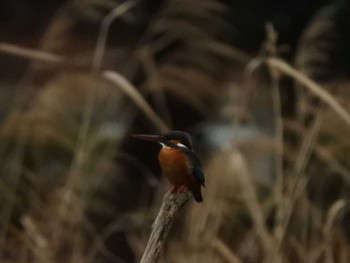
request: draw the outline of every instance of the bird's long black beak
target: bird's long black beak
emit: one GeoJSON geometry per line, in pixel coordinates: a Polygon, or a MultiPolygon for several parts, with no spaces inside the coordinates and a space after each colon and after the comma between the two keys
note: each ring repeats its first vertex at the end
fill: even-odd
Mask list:
{"type": "Polygon", "coordinates": [[[142,140],[154,142],[159,142],[163,140],[161,135],[156,135],[140,134],[133,134],[130,136],[141,140],[142,140]]]}

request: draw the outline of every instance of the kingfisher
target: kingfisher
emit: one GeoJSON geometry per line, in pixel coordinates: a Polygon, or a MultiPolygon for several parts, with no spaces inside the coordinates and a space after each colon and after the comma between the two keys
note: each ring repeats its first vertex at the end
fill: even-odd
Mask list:
{"type": "Polygon", "coordinates": [[[194,198],[198,203],[203,201],[201,190],[201,186],[205,187],[205,179],[200,160],[193,150],[192,141],[190,136],[188,133],[181,131],[170,131],[166,133],[154,135],[155,134],[135,134],[130,136],[139,139],[154,142],[158,142],[162,147],[159,152],[158,159],[162,172],[168,179],[173,186],[171,192],[173,193],[177,191],[183,192],[186,188],[190,190],[194,198]]]}

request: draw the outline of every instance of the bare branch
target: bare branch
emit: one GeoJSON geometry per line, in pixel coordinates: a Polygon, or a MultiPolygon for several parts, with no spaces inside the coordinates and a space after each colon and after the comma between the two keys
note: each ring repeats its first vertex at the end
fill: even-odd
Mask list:
{"type": "Polygon", "coordinates": [[[156,263],[159,259],[164,246],[166,240],[176,215],[180,209],[189,199],[191,195],[188,191],[184,191],[186,192],[174,194],[170,192],[166,193],[163,199],[163,202],[157,217],[153,225],[152,232],[140,263],[156,263]]]}

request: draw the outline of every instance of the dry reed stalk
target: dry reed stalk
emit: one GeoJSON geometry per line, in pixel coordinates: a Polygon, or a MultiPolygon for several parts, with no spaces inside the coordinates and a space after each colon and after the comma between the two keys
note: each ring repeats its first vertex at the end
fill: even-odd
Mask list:
{"type": "Polygon", "coordinates": [[[307,164],[311,157],[312,151],[314,150],[316,143],[317,138],[321,128],[324,118],[324,107],[320,107],[319,111],[315,114],[315,118],[311,126],[308,131],[305,131],[303,138],[302,144],[296,159],[294,167],[294,174],[298,176],[302,174],[305,170],[307,164]]]}
{"type": "Polygon", "coordinates": [[[346,201],[342,199],[340,199],[333,204],[328,211],[326,218],[325,224],[323,230],[324,238],[326,239],[324,249],[326,261],[324,262],[333,263],[335,262],[334,256],[336,252],[332,246],[333,233],[332,232],[334,229],[335,224],[337,220],[340,217],[343,210],[346,205],[346,201]]]}
{"type": "Polygon", "coordinates": [[[277,204],[280,211],[279,225],[274,227],[278,233],[276,239],[279,249],[282,245],[283,241],[286,236],[287,229],[291,219],[292,215],[293,209],[297,201],[305,190],[306,185],[305,182],[301,176],[302,175],[309,160],[313,149],[314,149],[318,133],[323,120],[322,116],[322,112],[316,115],[313,125],[309,131],[305,133],[303,141],[297,157],[293,171],[295,176],[294,180],[287,185],[289,191],[284,195],[281,196],[282,199],[277,204]]]}
{"type": "Polygon", "coordinates": [[[275,58],[268,58],[266,61],[268,65],[292,77],[306,88],[332,109],[346,124],[350,126],[350,115],[340,104],[333,96],[318,84],[301,72],[295,69],[291,66],[285,62],[279,59],[275,58]]]}
{"type": "MultiPolygon", "coordinates": [[[[83,110],[83,116],[78,134],[77,142],[73,160],[71,164],[70,172],[64,187],[63,191],[65,198],[64,197],[57,207],[59,207],[58,211],[61,218],[66,218],[69,213],[68,204],[73,202],[76,198],[74,198],[74,190],[80,183],[80,175],[81,169],[88,155],[86,147],[88,140],[88,135],[91,124],[96,101],[96,89],[89,89],[85,96],[85,104],[83,110]]],[[[117,18],[124,14],[137,3],[134,1],[127,1],[114,9],[103,19],[92,63],[91,74],[97,74],[100,68],[104,53],[109,29],[112,22],[117,18]]],[[[59,227],[54,226],[57,232],[61,231],[59,227]]],[[[84,207],[84,201],[77,207],[84,207]]],[[[93,85],[97,86],[98,82],[95,79],[93,85]]],[[[58,226],[60,224],[54,224],[58,226]]]]}
{"type": "Polygon", "coordinates": [[[213,240],[213,246],[217,251],[227,262],[232,263],[240,263],[242,262],[234,253],[223,241],[218,238],[217,238],[213,240]]]}
{"type": "MultiPolygon", "coordinates": [[[[276,163],[275,166],[276,180],[274,192],[274,197],[276,205],[276,212],[275,219],[277,223],[274,227],[274,237],[276,245],[276,248],[273,252],[271,257],[273,262],[280,262],[281,258],[280,256],[284,233],[283,223],[284,209],[284,195],[283,191],[285,182],[284,181],[283,153],[284,151],[284,136],[283,125],[282,106],[280,90],[280,73],[273,67],[269,66],[269,73],[271,78],[273,109],[274,114],[275,130],[276,163]]],[[[272,24],[269,23],[265,25],[267,38],[265,45],[265,49],[268,55],[275,58],[278,54],[277,49],[277,44],[278,34],[275,30],[272,24]]]]}
{"type": "Polygon", "coordinates": [[[114,21],[121,16],[125,15],[128,11],[138,3],[138,1],[127,1],[122,4],[121,4],[114,9],[107,15],[103,19],[99,33],[98,39],[93,58],[93,61],[91,71],[93,73],[97,73],[100,69],[105,51],[108,34],[111,25],[113,21],[114,21]]]}
{"type": "Polygon", "coordinates": [[[153,124],[160,132],[165,132],[169,130],[169,127],[165,124],[137,90],[130,82],[121,75],[116,72],[110,71],[105,71],[102,73],[102,77],[110,81],[120,88],[135,104],[153,124]]]}
{"type": "Polygon", "coordinates": [[[258,198],[254,184],[250,175],[248,171],[248,165],[243,157],[239,151],[232,151],[230,156],[231,160],[230,164],[236,173],[242,188],[242,197],[247,208],[251,216],[255,230],[259,239],[260,244],[266,256],[267,255],[271,255],[274,243],[274,239],[270,234],[265,224],[265,218],[264,213],[260,204],[258,198]]]}
{"type": "Polygon", "coordinates": [[[346,184],[350,185],[350,172],[347,168],[347,167],[343,165],[340,161],[335,158],[332,154],[326,147],[319,145],[315,147],[315,151],[317,155],[317,157],[321,159],[320,160],[324,162],[337,173],[340,175],[346,184]]]}
{"type": "Polygon", "coordinates": [[[154,263],[158,262],[166,240],[176,215],[181,208],[189,199],[191,195],[188,191],[183,192],[175,194],[168,192],[164,195],[163,202],[157,217],[153,224],[152,231],[150,236],[145,250],[140,263],[154,263]]]}
{"type": "Polygon", "coordinates": [[[169,106],[167,103],[167,99],[165,94],[164,85],[155,60],[154,59],[146,47],[140,54],[142,64],[145,71],[147,75],[149,84],[148,83],[147,88],[151,91],[152,97],[153,95],[155,105],[159,112],[162,113],[162,117],[172,126],[172,121],[169,106]]]}
{"type": "Polygon", "coordinates": [[[36,50],[19,46],[11,44],[5,43],[0,43],[0,53],[3,53],[15,56],[38,61],[55,64],[70,64],[70,61],[65,57],[47,52],[43,51],[36,50]]]}

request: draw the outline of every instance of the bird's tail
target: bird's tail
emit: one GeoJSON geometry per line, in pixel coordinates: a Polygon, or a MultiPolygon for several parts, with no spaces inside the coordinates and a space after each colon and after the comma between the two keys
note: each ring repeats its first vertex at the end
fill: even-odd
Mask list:
{"type": "Polygon", "coordinates": [[[194,198],[197,202],[203,202],[203,199],[201,191],[201,186],[199,185],[195,185],[190,187],[190,191],[191,191],[194,198]]]}

